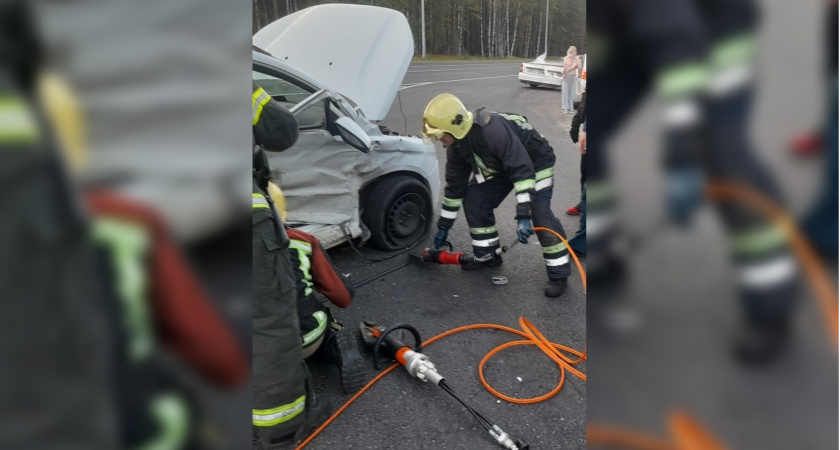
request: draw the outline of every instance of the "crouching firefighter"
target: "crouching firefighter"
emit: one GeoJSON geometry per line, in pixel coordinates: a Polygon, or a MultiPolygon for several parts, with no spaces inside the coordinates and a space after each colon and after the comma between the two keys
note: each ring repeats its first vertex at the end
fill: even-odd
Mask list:
{"type": "Polygon", "coordinates": [[[341,275],[333,266],[329,257],[315,237],[302,231],[290,228],[286,231],[290,239],[290,256],[295,275],[303,355],[304,359],[317,358],[323,359],[338,367],[342,387],[345,393],[353,393],[364,385],[364,376],[365,364],[359,352],[354,330],[344,328],[332,315],[331,311],[316,298],[316,292],[322,294],[334,305],[340,308],[347,308],[353,300],[354,286],[349,278],[341,275]]]}
{"type": "Polygon", "coordinates": [[[295,118],[272,99],[264,90],[254,83],[252,100],[253,154],[252,213],[252,293],[253,297],[252,320],[252,416],[254,449],[278,449],[290,447],[296,435],[316,406],[316,399],[310,387],[308,374],[302,353],[294,274],[289,255],[289,239],[284,229],[284,225],[268,191],[270,172],[264,151],[282,151],[290,147],[297,139],[298,131],[295,118]]]}
{"type": "MultiPolygon", "coordinates": [[[[445,197],[443,203],[434,245],[438,248],[442,247],[463,203],[477,262],[461,266],[466,270],[500,266],[503,258],[495,251],[500,248],[500,241],[495,222],[494,212],[511,190],[515,190],[517,200],[516,215],[518,240],[524,244],[534,232],[531,222],[536,226],[551,229],[565,237],[563,227],[550,208],[553,186],[554,153],[546,138],[534,128],[523,115],[489,112],[483,108],[473,113],[467,110],[458,98],[450,94],[441,94],[431,100],[424,111],[422,133],[440,141],[447,150],[445,197]]],[[[545,296],[558,297],[564,292],[570,272],[570,257],[566,247],[555,235],[541,230],[538,234],[548,275],[545,296]]]]}

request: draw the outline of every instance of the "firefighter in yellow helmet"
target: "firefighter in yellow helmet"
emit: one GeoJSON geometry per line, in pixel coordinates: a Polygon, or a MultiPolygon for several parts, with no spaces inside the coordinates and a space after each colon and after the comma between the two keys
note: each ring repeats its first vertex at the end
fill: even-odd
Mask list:
{"type": "MultiPolygon", "coordinates": [[[[554,153],[546,138],[533,127],[524,116],[518,114],[490,112],[483,108],[471,113],[457,97],[451,94],[441,94],[431,100],[423,113],[422,135],[439,140],[446,149],[447,158],[445,174],[446,184],[435,244],[436,248],[442,247],[463,203],[477,262],[461,268],[468,270],[499,266],[503,259],[495,252],[500,246],[494,212],[511,190],[515,191],[517,201],[516,214],[518,240],[524,244],[534,232],[532,225],[552,229],[565,237],[563,227],[550,208],[553,180],[554,153]]],[[[537,232],[549,277],[544,294],[549,297],[559,297],[564,292],[570,272],[570,256],[564,244],[553,233],[537,232]]]]}

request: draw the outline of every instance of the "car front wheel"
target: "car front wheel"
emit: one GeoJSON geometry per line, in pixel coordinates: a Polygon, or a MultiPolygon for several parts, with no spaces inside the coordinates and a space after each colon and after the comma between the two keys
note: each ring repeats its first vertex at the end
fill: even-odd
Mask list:
{"type": "Polygon", "coordinates": [[[371,232],[371,242],[378,248],[385,250],[397,250],[411,246],[423,237],[430,224],[432,208],[430,194],[424,184],[416,179],[405,175],[395,175],[378,182],[373,188],[368,199],[363,216],[363,220],[371,232]]]}

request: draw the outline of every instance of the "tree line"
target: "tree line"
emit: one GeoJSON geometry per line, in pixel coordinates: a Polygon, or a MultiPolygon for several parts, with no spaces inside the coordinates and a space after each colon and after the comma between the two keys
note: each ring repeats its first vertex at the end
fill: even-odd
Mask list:
{"type": "MultiPolygon", "coordinates": [[[[580,54],[584,54],[586,47],[586,0],[548,0],[548,8],[545,0],[425,0],[426,54],[470,56],[533,58],[545,52],[546,44],[546,19],[548,19],[548,57],[564,56],[569,46],[576,45],[580,54]]],[[[286,15],[314,5],[333,2],[314,0],[253,0],[253,22],[254,32],[277,19],[286,15]]],[[[414,38],[416,56],[421,54],[421,0],[369,0],[338,2],[379,6],[397,10],[405,15],[411,27],[414,38]]]]}

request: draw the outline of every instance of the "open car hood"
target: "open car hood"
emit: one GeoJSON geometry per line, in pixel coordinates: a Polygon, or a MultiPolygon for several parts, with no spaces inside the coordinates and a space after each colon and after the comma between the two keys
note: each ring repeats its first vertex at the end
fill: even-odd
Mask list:
{"type": "Polygon", "coordinates": [[[266,51],[279,60],[310,75],[325,88],[341,94],[358,105],[368,119],[376,121],[384,119],[400,86],[412,57],[414,44],[409,24],[403,14],[391,9],[369,6],[345,4],[327,4],[311,7],[283,17],[259,30],[253,37],[253,44],[266,51]]]}

